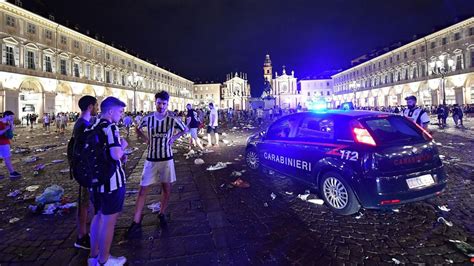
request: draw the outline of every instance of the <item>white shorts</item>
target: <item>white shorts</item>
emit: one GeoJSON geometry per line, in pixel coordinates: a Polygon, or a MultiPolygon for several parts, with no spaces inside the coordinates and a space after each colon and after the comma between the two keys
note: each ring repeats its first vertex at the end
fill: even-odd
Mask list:
{"type": "Polygon", "coordinates": [[[157,182],[164,183],[174,183],[176,180],[176,176],[174,164],[174,159],[164,161],[145,161],[144,167],[142,175],[142,179],[140,185],[143,186],[148,186],[157,182]]]}
{"type": "Polygon", "coordinates": [[[189,131],[189,133],[193,139],[197,139],[198,137],[198,128],[190,128],[189,131]]]}
{"type": "Polygon", "coordinates": [[[8,145],[0,145],[0,158],[7,158],[11,157],[10,145],[6,144],[8,145]]]}

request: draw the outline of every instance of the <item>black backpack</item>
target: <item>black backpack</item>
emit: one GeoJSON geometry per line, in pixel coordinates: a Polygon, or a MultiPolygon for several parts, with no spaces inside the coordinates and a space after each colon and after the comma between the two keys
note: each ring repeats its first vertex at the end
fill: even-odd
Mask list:
{"type": "Polygon", "coordinates": [[[105,122],[101,121],[85,129],[84,133],[80,135],[81,141],[74,140],[72,156],[70,162],[71,164],[72,176],[81,186],[90,188],[93,187],[98,187],[106,183],[115,172],[117,168],[117,161],[110,157],[110,150],[107,146],[107,137],[103,129],[109,125],[105,122]]]}

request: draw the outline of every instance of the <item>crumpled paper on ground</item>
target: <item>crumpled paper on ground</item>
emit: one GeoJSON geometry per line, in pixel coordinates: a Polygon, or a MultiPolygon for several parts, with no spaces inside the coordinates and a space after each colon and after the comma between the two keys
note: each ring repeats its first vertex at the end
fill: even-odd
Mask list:
{"type": "Polygon", "coordinates": [[[199,165],[204,164],[205,163],[203,159],[199,158],[198,158],[194,160],[194,164],[199,165]]]}
{"type": "Polygon", "coordinates": [[[152,213],[155,213],[160,211],[161,207],[161,203],[160,202],[156,202],[154,203],[153,203],[147,206],[151,211],[152,209],[152,213]]]}
{"type": "Polygon", "coordinates": [[[213,171],[222,169],[227,167],[228,162],[224,163],[225,162],[218,162],[216,165],[210,166],[206,169],[209,171],[213,171]]]}
{"type": "Polygon", "coordinates": [[[60,186],[56,185],[52,185],[52,186],[46,188],[42,194],[35,199],[36,203],[46,204],[60,201],[64,193],[64,189],[60,186]]]}

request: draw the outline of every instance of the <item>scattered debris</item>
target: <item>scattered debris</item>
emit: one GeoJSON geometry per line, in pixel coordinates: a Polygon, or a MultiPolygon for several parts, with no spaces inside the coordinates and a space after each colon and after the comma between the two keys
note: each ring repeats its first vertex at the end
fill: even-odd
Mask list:
{"type": "Polygon", "coordinates": [[[441,205],[443,206],[438,206],[438,207],[441,211],[448,212],[452,209],[449,209],[447,205],[441,205]]]}
{"type": "Polygon", "coordinates": [[[401,264],[401,261],[397,259],[393,258],[392,259],[392,260],[394,263],[398,265],[399,264],[401,264]]]}
{"type": "Polygon", "coordinates": [[[225,187],[225,183],[222,183],[220,186],[220,188],[224,188],[225,187]]]}
{"type": "Polygon", "coordinates": [[[224,139],[221,141],[225,144],[229,144],[231,142],[229,141],[225,139],[224,139]]]}
{"type": "Polygon", "coordinates": [[[16,154],[23,154],[30,153],[31,151],[31,149],[30,148],[26,148],[19,147],[15,148],[13,152],[16,154]]]}
{"type": "Polygon", "coordinates": [[[290,192],[286,191],[285,194],[287,195],[291,195],[289,196],[293,195],[293,192],[290,192]]]}
{"type": "Polygon", "coordinates": [[[449,221],[448,221],[443,217],[439,217],[437,220],[438,222],[443,223],[448,226],[451,227],[453,226],[453,223],[449,221]]]}
{"type": "Polygon", "coordinates": [[[222,169],[227,167],[227,163],[219,162],[215,165],[211,166],[210,166],[206,169],[209,171],[213,171],[222,169]]]}
{"type": "Polygon", "coordinates": [[[179,152],[178,151],[177,149],[172,149],[172,153],[174,154],[179,152]]]}
{"type": "Polygon", "coordinates": [[[11,218],[9,221],[10,224],[12,224],[17,222],[21,219],[14,217],[16,218],[11,218]]]}
{"type": "Polygon", "coordinates": [[[124,154],[129,155],[138,150],[140,149],[136,147],[133,148],[127,148],[124,150],[124,154]]]}
{"type": "Polygon", "coordinates": [[[356,216],[354,217],[357,219],[361,219],[364,215],[362,212],[358,212],[356,216]]]}
{"type": "Polygon", "coordinates": [[[233,171],[231,174],[232,177],[238,177],[242,176],[243,171],[233,171]]]}
{"type": "Polygon", "coordinates": [[[128,190],[127,189],[126,194],[134,194],[138,193],[138,190],[128,190]]]}
{"type": "Polygon", "coordinates": [[[393,212],[398,213],[401,211],[398,209],[392,209],[393,212]]]}
{"type": "Polygon", "coordinates": [[[265,202],[264,205],[264,207],[268,207],[269,206],[267,202],[265,202]]]}
{"type": "Polygon", "coordinates": [[[310,194],[305,194],[301,195],[303,194],[298,194],[297,198],[298,198],[304,201],[308,201],[307,200],[310,194]]]}
{"type": "Polygon", "coordinates": [[[199,165],[204,164],[205,163],[203,159],[199,158],[198,158],[194,160],[194,164],[199,165]]]}
{"type": "Polygon", "coordinates": [[[64,189],[60,186],[56,185],[52,185],[52,186],[46,188],[42,194],[35,199],[36,203],[46,204],[60,201],[64,193],[64,189]]]}
{"type": "Polygon", "coordinates": [[[318,205],[323,205],[324,203],[325,202],[321,199],[308,199],[307,201],[310,203],[318,205]]]}
{"type": "Polygon", "coordinates": [[[30,163],[35,162],[40,159],[38,158],[40,157],[34,156],[29,156],[23,159],[24,164],[25,163],[30,163]]]}
{"type": "Polygon", "coordinates": [[[70,168],[66,168],[61,170],[59,170],[61,171],[59,172],[64,174],[65,173],[69,173],[70,172],[70,168]]]}
{"type": "Polygon", "coordinates": [[[449,259],[445,259],[445,263],[446,262],[450,264],[453,264],[455,262],[453,260],[449,259]]]}
{"type": "Polygon", "coordinates": [[[7,193],[7,197],[14,197],[12,198],[16,197],[21,194],[21,191],[19,190],[15,190],[13,191],[8,194],[7,193]]]}
{"type": "Polygon", "coordinates": [[[231,184],[236,187],[243,188],[249,188],[250,186],[250,184],[249,183],[245,181],[240,178],[237,179],[233,182],[231,184]]]}
{"type": "Polygon", "coordinates": [[[274,195],[273,191],[270,196],[272,199],[273,200],[275,200],[276,196],[277,197],[275,193],[274,195]]]}
{"type": "Polygon", "coordinates": [[[66,160],[60,159],[56,159],[58,160],[53,160],[52,163],[56,164],[64,162],[66,160]]]}
{"type": "Polygon", "coordinates": [[[160,202],[156,202],[154,203],[153,203],[147,206],[151,211],[152,209],[152,213],[155,213],[160,211],[161,207],[161,203],[160,202]]]}
{"type": "Polygon", "coordinates": [[[37,190],[40,186],[38,185],[31,185],[33,186],[29,186],[25,188],[26,191],[33,192],[37,190]]]}
{"type": "Polygon", "coordinates": [[[474,258],[474,247],[471,245],[463,241],[457,240],[449,240],[449,242],[453,243],[457,249],[467,256],[471,258],[474,258]]]}

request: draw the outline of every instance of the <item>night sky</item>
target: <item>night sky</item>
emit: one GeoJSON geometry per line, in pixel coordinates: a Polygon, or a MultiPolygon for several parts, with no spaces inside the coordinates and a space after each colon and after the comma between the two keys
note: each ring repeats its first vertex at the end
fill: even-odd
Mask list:
{"type": "Polygon", "coordinates": [[[294,70],[298,78],[316,75],[325,70],[344,69],[350,65],[350,60],[378,48],[382,48],[398,41],[409,42],[415,34],[420,37],[474,15],[474,0],[372,0],[362,1],[270,0],[120,0],[112,1],[90,0],[73,1],[55,0],[23,0],[23,7],[41,14],[52,13],[61,24],[67,23],[71,27],[78,25],[82,33],[86,30],[104,37],[105,42],[123,46],[139,54],[141,58],[147,58],[176,73],[193,81],[206,81],[223,82],[228,72],[247,72],[254,96],[259,95],[263,86],[262,67],[266,52],[271,55],[274,71],[281,73],[282,64],[289,71],[294,70]]]}

